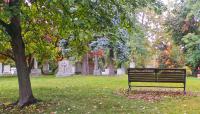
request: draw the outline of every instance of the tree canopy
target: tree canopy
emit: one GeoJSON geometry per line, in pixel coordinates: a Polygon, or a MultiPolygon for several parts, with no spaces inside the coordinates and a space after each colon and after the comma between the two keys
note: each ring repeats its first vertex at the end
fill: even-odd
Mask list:
{"type": "Polygon", "coordinates": [[[200,5],[200,1],[196,0],[188,0],[181,2],[177,2],[174,7],[174,8],[169,16],[170,17],[168,21],[166,22],[168,26],[168,30],[172,33],[173,40],[174,40],[176,44],[180,45],[183,49],[186,56],[185,55],[186,59],[188,65],[196,69],[200,64],[200,52],[199,48],[200,40],[200,12],[199,14],[200,8],[199,10],[200,5]]]}
{"type": "MultiPolygon", "coordinates": [[[[34,97],[32,93],[30,79],[29,74],[33,64],[33,56],[35,56],[42,60],[47,58],[50,59],[55,59],[55,57],[59,52],[56,47],[59,40],[63,38],[69,41],[69,45],[71,50],[71,54],[78,57],[82,55],[88,48],[88,44],[94,39],[96,35],[104,35],[108,37],[110,41],[114,42],[118,40],[119,37],[116,36],[116,32],[118,32],[119,28],[126,30],[130,33],[133,29],[135,25],[134,16],[134,12],[136,8],[144,7],[148,7],[150,5],[155,6],[155,8],[161,4],[155,0],[108,0],[54,0],[25,0],[27,1],[19,0],[4,0],[0,2],[0,33],[1,39],[0,43],[1,45],[0,54],[9,57],[14,60],[17,68],[19,87],[19,96],[18,105],[22,107],[26,105],[34,103],[37,101],[34,97]]],[[[110,56],[113,57],[113,50],[114,49],[110,48],[110,56]]]]}

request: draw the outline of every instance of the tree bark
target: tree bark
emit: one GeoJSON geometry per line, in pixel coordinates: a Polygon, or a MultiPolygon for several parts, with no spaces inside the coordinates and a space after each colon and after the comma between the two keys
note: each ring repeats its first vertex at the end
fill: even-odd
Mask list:
{"type": "Polygon", "coordinates": [[[15,62],[17,70],[18,81],[19,85],[19,98],[18,105],[21,107],[31,104],[36,102],[36,100],[33,95],[32,93],[31,84],[30,80],[29,73],[26,61],[25,52],[25,47],[21,34],[21,28],[19,23],[19,19],[15,18],[13,18],[11,22],[10,30],[13,31],[10,34],[11,38],[11,42],[12,48],[14,54],[15,62]]]}
{"type": "Polygon", "coordinates": [[[88,58],[88,54],[84,55],[84,56],[82,60],[82,74],[84,75],[88,75],[89,73],[89,67],[88,58]]]}
{"type": "Polygon", "coordinates": [[[110,48],[109,61],[109,75],[115,75],[114,68],[114,63],[113,59],[114,57],[114,53],[113,48],[110,48]]]}
{"type": "MultiPolygon", "coordinates": [[[[34,97],[32,93],[31,83],[30,80],[28,68],[25,55],[25,45],[22,38],[21,32],[20,19],[19,14],[14,14],[10,19],[10,23],[7,29],[8,34],[11,36],[11,44],[14,56],[15,64],[16,64],[17,72],[19,87],[19,97],[18,104],[20,107],[24,107],[25,106],[36,102],[37,101],[34,97]]],[[[12,5],[19,5],[19,1],[15,0],[12,5]]]]}

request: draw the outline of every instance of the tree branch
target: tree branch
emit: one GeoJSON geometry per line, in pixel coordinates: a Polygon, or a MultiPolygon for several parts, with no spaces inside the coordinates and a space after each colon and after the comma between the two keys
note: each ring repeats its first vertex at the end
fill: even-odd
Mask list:
{"type": "Polygon", "coordinates": [[[1,25],[6,28],[8,27],[8,24],[6,23],[1,19],[0,20],[0,25],[1,25]]]}
{"type": "Polygon", "coordinates": [[[28,71],[30,74],[32,67],[33,69],[34,61],[33,54],[29,54],[28,56],[27,54],[26,60],[27,58],[28,71]]]}
{"type": "Polygon", "coordinates": [[[5,52],[0,52],[0,55],[5,56],[13,60],[14,61],[15,61],[14,57],[10,54],[5,52]]]}

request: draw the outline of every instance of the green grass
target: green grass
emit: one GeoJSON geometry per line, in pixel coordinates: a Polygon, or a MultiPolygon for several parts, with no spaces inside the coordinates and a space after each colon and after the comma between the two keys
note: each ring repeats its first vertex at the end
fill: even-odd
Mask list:
{"type": "MultiPolygon", "coordinates": [[[[42,100],[42,102],[24,109],[20,111],[18,108],[10,109],[6,111],[0,107],[0,113],[11,113],[15,114],[20,113],[44,113],[48,114],[52,113],[61,114],[84,114],[88,113],[95,114],[128,114],[126,113],[135,114],[200,114],[200,97],[190,96],[185,96],[172,98],[168,97],[156,102],[149,102],[141,100],[128,99],[126,96],[121,96],[116,93],[120,89],[127,89],[127,76],[114,77],[92,76],[77,76],[62,78],[57,78],[53,76],[44,76],[42,77],[32,77],[31,79],[33,91],[35,97],[42,100]]],[[[0,77],[0,103],[8,104],[13,102],[17,100],[18,96],[18,86],[16,77],[0,77]]],[[[200,91],[200,80],[195,78],[187,78],[187,91],[198,92],[200,91]]],[[[142,82],[137,84],[143,84],[142,82]]]]}

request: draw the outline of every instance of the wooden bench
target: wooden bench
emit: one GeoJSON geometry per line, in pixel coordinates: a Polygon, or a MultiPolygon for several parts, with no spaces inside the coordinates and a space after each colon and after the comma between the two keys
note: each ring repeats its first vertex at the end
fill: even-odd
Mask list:
{"type": "Polygon", "coordinates": [[[186,69],[167,69],[149,68],[129,68],[128,71],[128,93],[131,89],[131,87],[150,87],[173,88],[183,88],[184,90],[184,94],[186,94],[186,69]],[[168,83],[183,83],[183,86],[181,87],[163,86],[135,86],[131,85],[131,82],[151,82],[168,83]]]}

